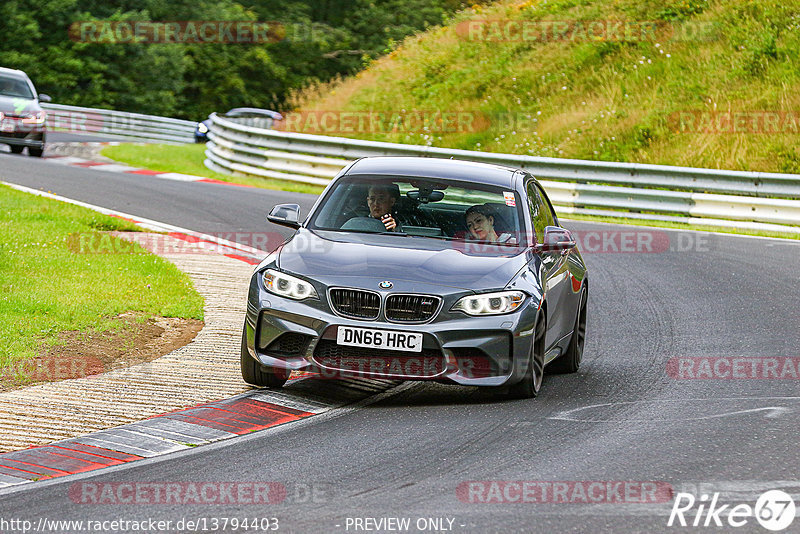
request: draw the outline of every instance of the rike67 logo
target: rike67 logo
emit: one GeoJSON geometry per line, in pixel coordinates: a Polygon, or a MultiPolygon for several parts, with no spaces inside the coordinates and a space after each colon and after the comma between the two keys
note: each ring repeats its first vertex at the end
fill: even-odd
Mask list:
{"type": "Polygon", "coordinates": [[[765,529],[776,532],[785,530],[793,523],[796,513],[796,506],[791,496],[786,492],[779,490],[769,490],[759,496],[754,506],[744,503],[733,504],[720,502],[720,492],[712,495],[702,494],[699,499],[690,493],[678,493],[675,498],[667,526],[718,527],[741,527],[752,523],[753,518],[765,529]]]}

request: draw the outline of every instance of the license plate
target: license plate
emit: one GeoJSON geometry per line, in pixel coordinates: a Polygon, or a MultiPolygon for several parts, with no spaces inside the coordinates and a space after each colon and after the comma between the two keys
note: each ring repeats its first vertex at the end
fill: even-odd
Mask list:
{"type": "Polygon", "coordinates": [[[14,132],[15,130],[15,124],[13,121],[5,120],[0,123],[0,131],[7,132],[14,132]]]}
{"type": "Polygon", "coordinates": [[[344,326],[339,326],[337,332],[337,344],[340,345],[403,351],[410,352],[422,352],[423,333],[412,333],[389,330],[368,329],[344,326]]]}

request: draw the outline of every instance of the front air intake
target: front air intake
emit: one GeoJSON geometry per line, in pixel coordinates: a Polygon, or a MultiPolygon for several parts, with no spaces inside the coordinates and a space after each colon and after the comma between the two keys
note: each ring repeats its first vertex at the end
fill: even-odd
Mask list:
{"type": "Polygon", "coordinates": [[[380,309],[380,294],[364,290],[343,288],[334,288],[330,290],[330,303],[335,312],[343,316],[357,319],[370,320],[377,319],[380,309]]]}
{"type": "Polygon", "coordinates": [[[439,307],[441,300],[439,297],[426,295],[391,295],[386,299],[385,314],[387,319],[396,322],[425,322],[431,319],[436,313],[439,307]]]}

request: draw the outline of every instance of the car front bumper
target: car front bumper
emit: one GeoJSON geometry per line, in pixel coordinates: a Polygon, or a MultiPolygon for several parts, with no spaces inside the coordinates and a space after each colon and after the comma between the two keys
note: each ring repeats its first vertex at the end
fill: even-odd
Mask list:
{"type": "Polygon", "coordinates": [[[444,305],[431,322],[420,324],[399,324],[395,322],[348,319],[336,314],[323,302],[309,303],[283,298],[263,290],[258,272],[251,281],[245,325],[247,351],[251,357],[268,367],[317,373],[322,377],[339,378],[354,376],[408,380],[442,380],[464,385],[487,386],[500,386],[514,383],[522,379],[529,363],[538,303],[530,297],[518,311],[505,315],[474,317],[448,310],[452,303],[445,299],[444,305]],[[418,353],[379,349],[354,349],[337,345],[336,335],[338,326],[423,333],[423,351],[418,353]]]}
{"type": "Polygon", "coordinates": [[[6,118],[0,124],[0,143],[16,146],[30,147],[35,148],[44,148],[45,142],[46,128],[42,125],[26,125],[17,120],[13,120],[6,118]]]}

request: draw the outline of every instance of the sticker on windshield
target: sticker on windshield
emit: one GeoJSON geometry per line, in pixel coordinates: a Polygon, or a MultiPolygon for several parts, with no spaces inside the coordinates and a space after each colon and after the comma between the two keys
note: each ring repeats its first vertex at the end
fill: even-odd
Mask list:
{"type": "Polygon", "coordinates": [[[503,191],[503,195],[505,200],[505,203],[507,206],[516,207],[515,197],[514,192],[503,191]]]}
{"type": "Polygon", "coordinates": [[[15,98],[11,101],[15,109],[15,114],[20,115],[25,111],[28,106],[30,102],[28,100],[21,98],[15,98]]]}

